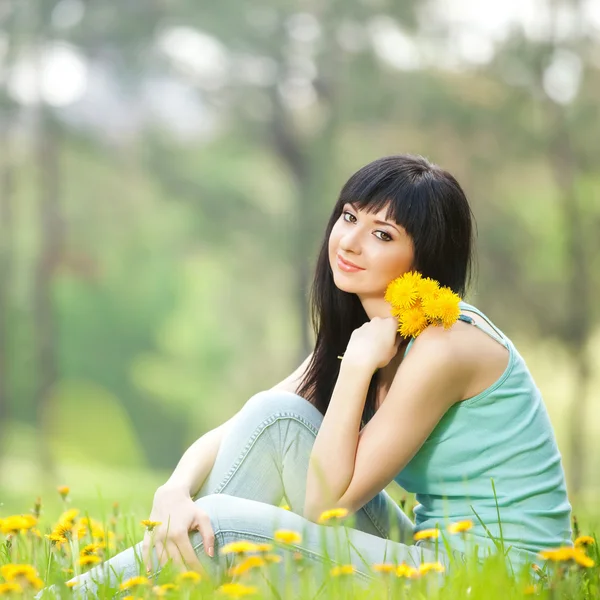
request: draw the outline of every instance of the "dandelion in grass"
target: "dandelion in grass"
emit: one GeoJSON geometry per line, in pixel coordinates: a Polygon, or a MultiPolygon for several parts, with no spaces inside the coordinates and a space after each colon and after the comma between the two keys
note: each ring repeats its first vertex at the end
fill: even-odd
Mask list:
{"type": "Polygon", "coordinates": [[[291,530],[277,530],[274,534],[274,538],[275,540],[284,544],[297,544],[301,542],[302,538],[301,534],[295,531],[291,530]]]}
{"type": "Polygon", "coordinates": [[[122,591],[133,589],[140,587],[145,587],[150,585],[149,581],[146,577],[142,576],[135,576],[129,579],[128,579],[120,584],[119,589],[122,591]]]}
{"type": "Polygon", "coordinates": [[[147,531],[152,532],[154,529],[162,524],[162,522],[154,521],[146,519],[141,521],[141,525],[145,527],[147,531]]]}
{"type": "Polygon", "coordinates": [[[258,592],[257,588],[253,586],[249,586],[237,583],[228,583],[220,586],[217,590],[220,593],[228,596],[234,598],[238,598],[242,597],[256,594],[258,592]]]}
{"type": "Polygon", "coordinates": [[[595,566],[595,561],[587,555],[584,551],[579,548],[574,548],[573,556],[573,560],[580,566],[586,568],[590,568],[595,566]]]}
{"type": "Polygon", "coordinates": [[[345,565],[340,565],[335,567],[330,570],[330,574],[334,577],[337,577],[345,575],[353,575],[355,572],[355,567],[349,563],[345,565]]]}
{"type": "Polygon", "coordinates": [[[439,562],[428,563],[427,562],[420,564],[418,570],[420,575],[423,575],[433,571],[434,572],[442,573],[445,571],[445,567],[439,562]]]}
{"type": "Polygon", "coordinates": [[[415,541],[430,539],[435,539],[439,538],[440,534],[440,530],[436,528],[431,529],[424,529],[417,532],[413,536],[415,541]]]}
{"type": "Polygon", "coordinates": [[[69,581],[64,584],[69,588],[72,588],[77,585],[77,582],[75,581],[69,581]]]}
{"type": "Polygon", "coordinates": [[[282,557],[276,554],[270,553],[263,555],[264,560],[268,563],[278,563],[282,561],[282,557]]]}
{"type": "Polygon", "coordinates": [[[243,560],[240,564],[236,565],[229,570],[229,574],[232,576],[238,576],[243,575],[255,568],[259,568],[265,566],[266,562],[262,557],[254,555],[256,556],[250,556],[243,560]]]}
{"type": "Polygon", "coordinates": [[[418,577],[419,571],[415,568],[404,563],[401,563],[396,569],[396,576],[400,578],[413,578],[418,577]]]}
{"type": "Polygon", "coordinates": [[[382,563],[380,564],[373,564],[372,566],[374,571],[381,573],[394,573],[397,569],[396,565],[386,563],[382,563]]]}
{"type": "Polygon", "coordinates": [[[0,532],[5,535],[15,535],[30,530],[36,526],[38,521],[37,518],[32,515],[13,515],[0,520],[0,532]]]}
{"type": "Polygon", "coordinates": [[[588,535],[583,535],[585,536],[580,536],[576,538],[574,543],[576,547],[594,545],[595,541],[593,537],[588,535]]]}
{"type": "Polygon", "coordinates": [[[177,578],[178,583],[190,583],[195,584],[200,582],[202,578],[200,574],[194,571],[186,571],[179,574],[177,578]]]}
{"type": "Polygon", "coordinates": [[[80,512],[78,509],[74,508],[63,512],[58,519],[58,523],[65,524],[70,524],[72,527],[80,512]]]}
{"type": "Polygon", "coordinates": [[[332,520],[340,520],[348,516],[349,510],[345,508],[335,508],[322,512],[317,521],[322,524],[328,522],[332,520]]]}
{"type": "Polygon", "coordinates": [[[473,527],[473,522],[470,520],[459,521],[448,525],[447,529],[450,534],[456,534],[465,532],[469,530],[473,527]]]}
{"type": "Polygon", "coordinates": [[[124,597],[123,600],[145,600],[143,596],[138,596],[128,595],[124,597]]]}
{"type": "Polygon", "coordinates": [[[268,543],[258,543],[260,544],[256,544],[256,552],[269,552],[273,549],[273,545],[268,543]]]}
{"type": "Polygon", "coordinates": [[[63,500],[66,500],[70,492],[70,490],[69,486],[64,485],[58,487],[57,490],[63,500]]]}
{"type": "Polygon", "coordinates": [[[79,566],[92,566],[98,564],[103,561],[100,556],[92,554],[80,556],[79,561],[79,566]]]}
{"type": "Polygon", "coordinates": [[[153,594],[158,597],[162,597],[166,595],[171,592],[177,591],[178,587],[175,583],[168,583],[152,587],[153,594]]]}
{"type": "Polygon", "coordinates": [[[98,554],[102,553],[106,545],[99,543],[92,543],[85,546],[80,550],[81,555],[87,555],[98,554]]]}
{"type": "Polygon", "coordinates": [[[289,505],[287,504],[283,504],[280,508],[284,509],[285,510],[290,511],[291,509],[289,505]]]}
{"type": "Polygon", "coordinates": [[[559,547],[559,548],[544,550],[539,552],[539,556],[544,559],[554,562],[565,562],[571,560],[573,557],[574,548],[569,546],[559,547]]]}
{"type": "Polygon", "coordinates": [[[532,584],[527,586],[526,586],[523,591],[524,596],[525,595],[534,595],[538,593],[539,592],[539,588],[536,584],[532,584]]]}
{"type": "Polygon", "coordinates": [[[18,584],[23,588],[33,588],[38,590],[44,587],[44,582],[41,580],[35,567],[25,564],[8,564],[0,567],[0,573],[6,581],[18,584]]]}
{"type": "Polygon", "coordinates": [[[241,553],[246,553],[257,552],[258,545],[249,541],[243,540],[240,541],[232,542],[223,546],[220,550],[220,554],[224,555],[227,554],[232,553],[236,554],[241,553]]]}
{"type": "Polygon", "coordinates": [[[10,582],[0,583],[0,596],[4,596],[4,595],[8,596],[13,594],[17,595],[21,595],[24,591],[22,587],[18,583],[10,582]]]}

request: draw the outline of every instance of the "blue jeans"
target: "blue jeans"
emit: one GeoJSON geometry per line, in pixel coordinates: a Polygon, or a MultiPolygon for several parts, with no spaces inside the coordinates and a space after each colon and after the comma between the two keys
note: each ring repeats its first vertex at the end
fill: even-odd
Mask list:
{"type": "MultiPolygon", "coordinates": [[[[367,582],[374,576],[371,567],[374,563],[405,562],[413,566],[438,560],[448,566],[448,558],[441,545],[438,551],[420,543],[412,545],[413,523],[383,489],[355,514],[351,527],[334,527],[316,524],[303,518],[306,479],[310,453],[323,417],[315,407],[303,398],[287,391],[270,390],[258,393],[250,398],[233,420],[222,441],[212,470],[195,498],[195,503],[209,515],[215,535],[215,557],[211,558],[204,553],[202,538],[196,531],[190,533],[191,542],[201,562],[216,581],[222,581],[235,560],[232,554],[221,556],[218,550],[225,544],[239,540],[270,542],[276,529],[294,530],[302,533],[302,541],[289,549],[316,566],[352,563],[356,569],[355,578],[367,582]],[[291,506],[291,512],[278,507],[283,498],[291,506]]],[[[110,578],[112,582],[145,573],[140,559],[142,546],[140,542],[77,578],[77,588],[92,592],[96,586],[92,580],[110,578]]]]}

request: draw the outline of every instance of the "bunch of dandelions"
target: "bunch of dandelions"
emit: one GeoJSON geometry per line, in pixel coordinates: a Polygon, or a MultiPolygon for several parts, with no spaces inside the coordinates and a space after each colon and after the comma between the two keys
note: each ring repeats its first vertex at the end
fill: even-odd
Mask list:
{"type": "Polygon", "coordinates": [[[424,278],[419,272],[411,271],[390,282],[386,290],[384,298],[392,307],[392,313],[399,321],[398,331],[405,337],[417,337],[429,325],[440,325],[447,329],[451,327],[457,320],[460,314],[459,303],[462,299],[448,287],[441,287],[437,281],[430,278],[424,278]]]}

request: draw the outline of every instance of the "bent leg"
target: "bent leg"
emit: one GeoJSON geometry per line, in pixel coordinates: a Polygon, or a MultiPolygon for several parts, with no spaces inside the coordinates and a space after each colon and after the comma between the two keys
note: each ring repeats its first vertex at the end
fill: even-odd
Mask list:
{"type": "MultiPolygon", "coordinates": [[[[302,397],[287,391],[271,390],[261,392],[251,397],[236,416],[223,439],[212,470],[195,498],[220,493],[277,505],[285,496],[293,512],[303,515],[306,487],[306,483],[310,454],[323,417],[315,407],[302,397]]],[[[406,543],[412,541],[413,524],[388,494],[383,490],[356,513],[354,527],[365,532],[406,543]]]]}
{"type": "MultiPolygon", "coordinates": [[[[310,581],[319,586],[325,579],[330,568],[335,565],[352,564],[355,569],[355,578],[367,583],[373,578],[372,565],[385,562],[399,564],[403,562],[416,567],[423,562],[433,562],[438,560],[447,567],[450,561],[444,552],[395,542],[354,529],[343,527],[329,527],[315,524],[292,512],[261,502],[220,494],[216,494],[197,499],[195,503],[209,514],[215,534],[215,555],[213,559],[204,552],[202,538],[198,532],[191,532],[190,538],[195,551],[213,583],[218,584],[226,580],[229,570],[236,561],[236,554],[223,555],[220,550],[230,542],[246,540],[258,543],[272,543],[276,529],[292,530],[300,533],[303,538],[300,542],[275,548],[275,552],[285,559],[277,567],[274,584],[278,587],[285,584],[297,586],[300,576],[297,569],[285,573],[286,557],[300,554],[305,567],[311,569],[310,581]],[[289,576],[296,580],[290,582],[289,576]]],[[[97,593],[99,581],[117,587],[119,582],[144,573],[143,565],[139,558],[141,554],[141,544],[137,544],[73,580],[75,593],[84,595],[97,593]]],[[[156,556],[153,552],[153,560],[159,572],[156,556]]]]}

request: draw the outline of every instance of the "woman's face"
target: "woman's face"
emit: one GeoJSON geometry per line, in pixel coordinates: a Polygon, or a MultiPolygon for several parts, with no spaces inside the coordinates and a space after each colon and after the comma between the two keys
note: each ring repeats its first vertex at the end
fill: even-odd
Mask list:
{"type": "Polygon", "coordinates": [[[414,258],[413,241],[401,226],[385,219],[386,206],[377,214],[370,214],[347,202],[343,207],[342,213],[332,229],[329,240],[329,259],[335,285],[341,290],[364,297],[383,297],[389,283],[411,269],[414,258]],[[356,265],[361,270],[345,268],[339,257],[356,265]]]}

